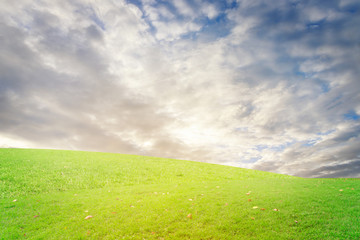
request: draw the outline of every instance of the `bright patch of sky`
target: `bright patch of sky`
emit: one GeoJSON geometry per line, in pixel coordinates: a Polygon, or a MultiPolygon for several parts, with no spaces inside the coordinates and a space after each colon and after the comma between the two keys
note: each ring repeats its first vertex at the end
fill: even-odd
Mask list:
{"type": "Polygon", "coordinates": [[[201,0],[102,0],[86,1],[57,0],[44,2],[28,0],[4,1],[0,3],[0,137],[1,147],[14,147],[56,148],[116,152],[195,160],[216,163],[308,177],[360,177],[360,121],[359,69],[360,55],[360,2],[355,0],[304,1],[228,0],[219,1],[201,0]]]}

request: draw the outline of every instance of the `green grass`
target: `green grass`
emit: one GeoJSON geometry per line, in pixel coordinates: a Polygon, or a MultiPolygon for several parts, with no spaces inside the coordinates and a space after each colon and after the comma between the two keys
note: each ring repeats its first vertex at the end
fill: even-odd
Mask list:
{"type": "Polygon", "coordinates": [[[0,239],[240,239],[360,239],[360,179],[308,179],[226,166],[187,161],[130,155],[103,153],[53,150],[11,149],[0,149],[0,239]],[[88,220],[84,218],[89,215],[94,216],[88,220]],[[190,213],[192,218],[187,217],[190,213]]]}

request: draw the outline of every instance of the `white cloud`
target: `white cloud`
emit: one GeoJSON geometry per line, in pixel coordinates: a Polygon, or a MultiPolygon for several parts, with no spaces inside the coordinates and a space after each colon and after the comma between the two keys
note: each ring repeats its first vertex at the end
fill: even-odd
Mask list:
{"type": "Polygon", "coordinates": [[[187,22],[169,21],[171,22],[155,21],[157,22],[153,22],[153,23],[157,30],[156,36],[158,40],[163,40],[172,41],[178,39],[183,35],[188,33],[197,31],[201,29],[201,26],[195,23],[191,22],[187,22]]]}
{"type": "Polygon", "coordinates": [[[187,17],[192,17],[196,14],[193,8],[188,4],[186,0],[172,0],[172,3],[176,8],[179,13],[187,17]]]}
{"type": "Polygon", "coordinates": [[[307,7],[305,11],[304,11],[306,18],[304,18],[310,22],[317,22],[323,20],[329,15],[328,11],[322,8],[320,7],[322,6],[317,6],[313,7],[307,7]]]}
{"type": "Polygon", "coordinates": [[[356,0],[341,0],[339,4],[340,7],[345,7],[358,4],[358,1],[356,0]]]}
{"type": "Polygon", "coordinates": [[[239,7],[225,10],[226,16],[223,21],[229,32],[212,40],[203,41],[201,35],[208,18],[213,19],[221,13],[217,6],[204,2],[173,1],[177,13],[168,6],[155,1],[143,1],[142,7],[122,1],[110,1],[96,2],[51,1],[42,6],[30,0],[21,4],[6,4],[0,9],[2,23],[0,31],[4,37],[0,55],[1,84],[0,93],[0,136],[4,139],[0,143],[12,145],[120,152],[207,161],[305,176],[334,176],[338,174],[355,177],[349,166],[358,164],[359,153],[356,147],[359,140],[358,122],[344,117],[349,111],[360,112],[358,71],[355,63],[359,60],[356,42],[358,35],[356,28],[359,18],[339,13],[330,3],[319,12],[319,7],[311,4],[292,7],[285,1],[270,4],[265,1],[245,1],[238,3],[239,7]],[[328,25],[309,29],[306,23],[324,18],[328,25]],[[336,16],[337,24],[332,25],[330,15],[336,16]],[[191,7],[197,4],[202,6],[197,12],[191,7]]]}
{"type": "Polygon", "coordinates": [[[169,9],[164,6],[159,6],[157,10],[158,10],[160,15],[164,18],[168,20],[171,20],[175,18],[175,16],[171,11],[170,13],[169,9]]]}
{"type": "Polygon", "coordinates": [[[160,15],[158,11],[155,7],[153,7],[150,5],[144,5],[143,9],[144,9],[145,12],[147,17],[148,17],[150,21],[158,21],[160,17],[160,15]]]}
{"type": "Polygon", "coordinates": [[[202,14],[206,15],[209,19],[212,19],[218,16],[219,12],[215,5],[213,4],[205,3],[202,5],[204,5],[201,10],[202,14]]]}

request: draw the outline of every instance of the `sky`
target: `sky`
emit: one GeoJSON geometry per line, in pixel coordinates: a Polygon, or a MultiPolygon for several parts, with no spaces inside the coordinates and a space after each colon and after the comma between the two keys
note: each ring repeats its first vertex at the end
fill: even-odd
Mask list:
{"type": "Polygon", "coordinates": [[[222,0],[88,0],[2,0],[0,4],[0,147],[45,148],[111,152],[201,161],[305,177],[360,177],[360,2],[356,0],[222,0]]]}

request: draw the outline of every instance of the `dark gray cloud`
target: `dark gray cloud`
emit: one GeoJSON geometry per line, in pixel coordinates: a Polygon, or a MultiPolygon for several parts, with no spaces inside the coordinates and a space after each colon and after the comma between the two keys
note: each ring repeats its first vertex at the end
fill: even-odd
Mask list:
{"type": "Polygon", "coordinates": [[[326,166],[315,169],[312,171],[304,174],[305,177],[313,177],[314,175],[318,177],[325,178],[345,178],[343,177],[355,178],[353,177],[359,178],[360,176],[359,174],[360,170],[360,160],[355,160],[355,161],[348,163],[335,165],[333,166],[326,166]]]}
{"type": "Polygon", "coordinates": [[[308,177],[360,177],[359,167],[360,155],[360,151],[359,147],[360,141],[360,125],[356,125],[350,124],[350,126],[332,133],[330,133],[324,137],[325,139],[321,141],[314,141],[315,144],[296,144],[285,150],[278,161],[271,162],[271,161],[266,162],[255,165],[256,169],[268,171],[280,170],[287,171],[292,168],[292,173],[299,176],[308,177]]]}

